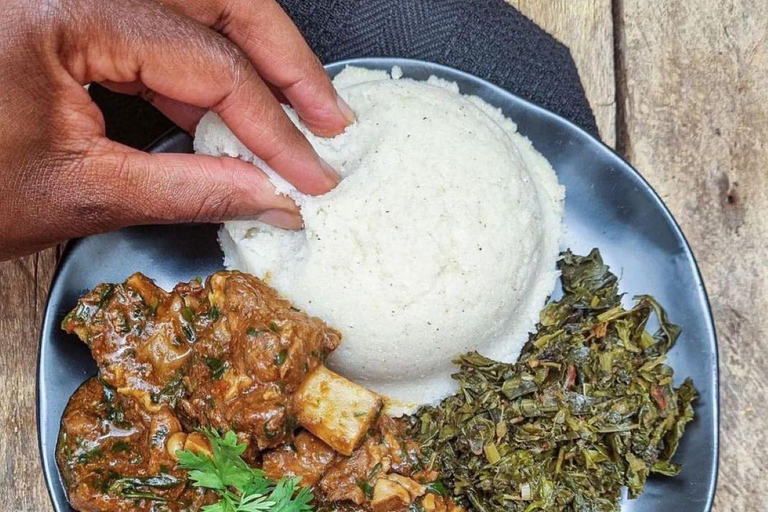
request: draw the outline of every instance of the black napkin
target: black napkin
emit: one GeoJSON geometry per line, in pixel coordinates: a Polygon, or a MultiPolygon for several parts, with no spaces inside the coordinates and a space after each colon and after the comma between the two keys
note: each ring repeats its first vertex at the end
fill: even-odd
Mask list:
{"type": "MultiPolygon", "coordinates": [[[[382,56],[415,58],[439,63],[476,75],[565,117],[594,135],[598,134],[594,116],[587,101],[574,63],[568,49],[502,0],[279,0],[324,63],[356,57],[382,56]]],[[[104,112],[107,125],[107,135],[112,139],[139,148],[145,147],[172,128],[172,124],[153,108],[141,100],[115,94],[96,86],[91,88],[91,95],[104,112]]]]}
{"type": "Polygon", "coordinates": [[[278,0],[292,18],[322,61],[328,63],[349,58],[378,56],[411,58],[435,62],[473,74],[565,117],[594,135],[598,134],[595,118],[586,99],[577,70],[568,49],[503,0],[278,0]]]}

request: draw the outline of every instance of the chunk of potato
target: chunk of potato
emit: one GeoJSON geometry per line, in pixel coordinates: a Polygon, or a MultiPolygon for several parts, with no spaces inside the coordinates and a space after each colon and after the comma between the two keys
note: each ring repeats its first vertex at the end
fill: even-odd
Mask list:
{"type": "Polygon", "coordinates": [[[325,442],[336,451],[347,456],[351,455],[373,423],[382,409],[383,401],[378,395],[352,382],[320,365],[307,376],[293,397],[294,412],[300,425],[325,442]]]}

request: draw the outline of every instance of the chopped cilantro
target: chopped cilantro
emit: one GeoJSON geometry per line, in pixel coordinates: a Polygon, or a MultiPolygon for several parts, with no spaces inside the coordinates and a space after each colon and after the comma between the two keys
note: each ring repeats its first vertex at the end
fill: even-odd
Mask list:
{"type": "Polygon", "coordinates": [[[220,502],[204,507],[206,512],[312,512],[314,507],[310,504],[313,498],[311,488],[299,486],[299,478],[282,477],[277,481],[267,478],[262,470],[248,466],[242,458],[247,445],[238,443],[236,435],[231,431],[222,436],[216,431],[206,431],[206,435],[211,445],[213,457],[187,450],[177,452],[180,467],[189,471],[189,477],[194,486],[215,491],[220,497],[220,502]]]}

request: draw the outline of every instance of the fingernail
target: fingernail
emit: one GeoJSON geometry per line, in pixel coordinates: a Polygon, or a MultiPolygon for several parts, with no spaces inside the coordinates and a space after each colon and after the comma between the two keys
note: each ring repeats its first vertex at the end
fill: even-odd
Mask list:
{"type": "Polygon", "coordinates": [[[302,217],[297,213],[293,213],[277,209],[273,209],[269,210],[266,210],[256,216],[256,220],[279,228],[291,230],[300,230],[302,227],[302,217]]]}
{"type": "Polygon", "coordinates": [[[338,173],[331,165],[321,158],[320,159],[320,163],[323,171],[325,175],[337,185],[341,181],[341,177],[338,173]]]}
{"type": "Polygon", "coordinates": [[[337,94],[337,101],[338,107],[343,116],[346,118],[349,123],[353,123],[355,121],[356,117],[354,112],[348,104],[337,94]]]}

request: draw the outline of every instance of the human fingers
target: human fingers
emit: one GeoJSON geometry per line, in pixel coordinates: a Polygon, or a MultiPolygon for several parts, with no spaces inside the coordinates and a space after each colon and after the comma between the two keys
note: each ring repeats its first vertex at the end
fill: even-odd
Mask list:
{"type": "MultiPolygon", "coordinates": [[[[252,165],[234,158],[181,154],[149,154],[109,142],[110,148],[86,155],[83,171],[94,184],[109,184],[102,196],[100,208],[104,214],[102,218],[113,219],[111,228],[135,224],[188,222],[217,222],[236,219],[257,219],[287,229],[300,229],[302,223],[298,208],[290,198],[278,194],[266,174],[252,165]]],[[[87,191],[77,192],[82,200],[87,191]]]]}
{"type": "Polygon", "coordinates": [[[25,215],[25,226],[17,226],[19,233],[7,233],[10,238],[33,250],[72,238],[138,224],[193,222],[218,222],[235,219],[256,219],[287,229],[301,229],[301,218],[295,203],[287,197],[278,194],[265,174],[250,164],[233,158],[180,154],[149,154],[103,139],[84,154],[64,154],[47,158],[46,168],[55,168],[56,173],[45,173],[46,188],[55,190],[56,194],[17,196],[14,201],[26,204],[10,205],[9,212],[17,209],[25,215]],[[29,206],[39,199],[44,204],[29,206]]]}
{"type": "Polygon", "coordinates": [[[89,10],[87,18],[79,17],[70,29],[79,35],[63,40],[61,52],[63,63],[73,77],[81,83],[92,81],[126,83],[140,82],[158,94],[181,103],[215,111],[243,143],[272,168],[306,194],[325,193],[338,183],[338,174],[318,156],[308,142],[290,121],[276,99],[240,50],[224,37],[188,18],[159,5],[142,1],[127,2],[108,2],[108,8],[89,10]]]}
{"type": "MultiPolygon", "coordinates": [[[[123,94],[139,96],[150,103],[178,126],[190,134],[194,134],[195,130],[201,119],[207,111],[200,107],[177,101],[155,92],[139,82],[127,83],[121,83],[105,81],[99,84],[112,91],[123,94]]],[[[269,89],[278,101],[283,104],[289,103],[281,91],[270,84],[269,89]]]]}
{"type": "Polygon", "coordinates": [[[331,136],[339,133],[354,120],[354,114],[347,104],[339,97],[322,65],[289,17],[274,0],[162,0],[162,3],[224,34],[243,50],[263,78],[282,92],[312,132],[322,136],[331,136]]]}
{"type": "Polygon", "coordinates": [[[143,84],[139,82],[125,83],[120,83],[105,81],[100,84],[113,92],[139,96],[150,103],[178,126],[190,134],[194,134],[196,127],[200,120],[206,112],[205,109],[171,99],[148,88],[143,84]]]}

